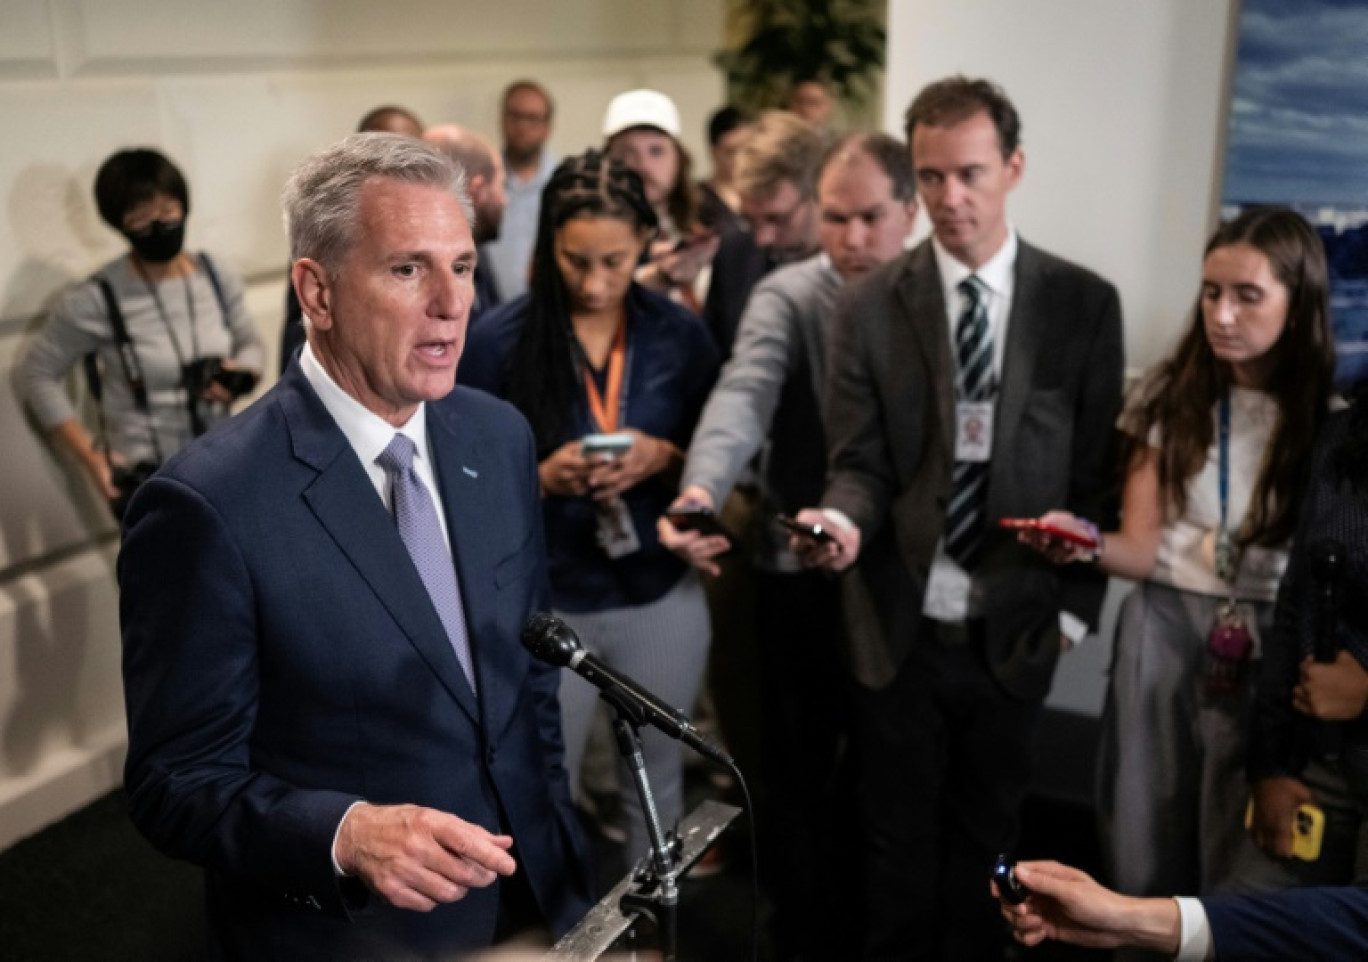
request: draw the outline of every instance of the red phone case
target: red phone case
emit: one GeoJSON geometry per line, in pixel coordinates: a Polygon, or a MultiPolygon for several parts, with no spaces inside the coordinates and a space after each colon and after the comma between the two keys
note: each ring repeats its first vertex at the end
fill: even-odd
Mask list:
{"type": "Polygon", "coordinates": [[[1045,523],[1033,518],[1003,518],[998,520],[1001,527],[1013,530],[1037,530],[1070,543],[1091,549],[1097,548],[1097,542],[1090,537],[1076,533],[1053,524],[1045,523]]]}

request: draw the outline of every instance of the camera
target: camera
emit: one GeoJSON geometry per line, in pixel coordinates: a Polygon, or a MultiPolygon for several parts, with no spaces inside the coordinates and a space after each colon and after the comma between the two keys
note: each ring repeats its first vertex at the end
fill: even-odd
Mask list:
{"type": "Polygon", "coordinates": [[[212,356],[197,359],[184,365],[182,369],[182,383],[191,398],[199,398],[212,383],[219,384],[235,397],[248,393],[255,386],[256,376],[253,371],[225,368],[221,357],[212,356]]]}
{"type": "Polygon", "coordinates": [[[111,464],[111,480],[119,494],[109,502],[116,520],[122,521],[132,496],[139,486],[154,474],[159,465],[149,461],[140,461],[131,467],[111,464]]]}

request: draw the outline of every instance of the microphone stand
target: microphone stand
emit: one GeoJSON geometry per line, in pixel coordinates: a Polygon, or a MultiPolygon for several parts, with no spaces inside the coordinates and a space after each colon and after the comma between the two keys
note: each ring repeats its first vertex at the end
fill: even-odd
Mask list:
{"type": "Polygon", "coordinates": [[[639,707],[613,690],[604,690],[601,696],[614,710],[613,726],[620,755],[628,763],[642,806],[651,845],[651,854],[635,870],[635,880],[640,884],[621,898],[623,912],[633,911],[650,917],[656,923],[658,947],[664,962],[675,962],[677,955],[679,890],[678,883],[681,867],[676,851],[677,840],[663,831],[647,774],[641,744],[640,729],[646,720],[639,707]]]}

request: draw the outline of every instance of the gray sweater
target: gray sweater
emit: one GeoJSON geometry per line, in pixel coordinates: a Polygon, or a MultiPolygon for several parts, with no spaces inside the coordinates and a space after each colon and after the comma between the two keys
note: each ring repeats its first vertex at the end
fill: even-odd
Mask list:
{"type": "MultiPolygon", "coordinates": [[[[186,278],[172,278],[157,284],[157,299],[125,254],[96,272],[110,283],[121,310],[148,388],[150,417],[139,412],[118,355],[104,297],[93,278],[75,284],[61,296],[50,317],[28,349],[20,367],[19,380],[22,393],[41,425],[48,430],[78,415],[63,383],[68,373],[87,353],[96,352],[102,368],[103,406],[110,448],[132,464],[168,457],[192,438],[184,389],[180,387],[182,363],[209,356],[231,357],[244,367],[260,372],[264,361],[263,346],[244,308],[242,281],[216,258],[213,264],[223,290],[228,316],[221,311],[211,282],[202,267],[186,278]]],[[[207,426],[228,416],[227,409],[202,401],[199,407],[207,426]]]]}

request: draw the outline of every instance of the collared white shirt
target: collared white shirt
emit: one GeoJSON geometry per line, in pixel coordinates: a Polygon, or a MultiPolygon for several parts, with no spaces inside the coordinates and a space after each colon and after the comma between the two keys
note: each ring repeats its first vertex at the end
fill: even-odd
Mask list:
{"type": "MultiPolygon", "coordinates": [[[[973,270],[950,254],[933,234],[931,243],[941,283],[953,356],[955,330],[965,301],[957,288],[969,276],[976,275],[987,289],[987,310],[989,330],[993,348],[993,372],[995,382],[1000,383],[1008,325],[1015,284],[1015,263],[1019,246],[1015,230],[1009,227],[1008,237],[996,253],[977,270],[973,270]]],[[[938,621],[958,623],[981,612],[981,603],[974,596],[972,578],[946,553],[943,537],[935,549],[923,605],[923,615],[938,621]]]]}
{"type": "Polygon", "coordinates": [[[950,254],[933,234],[931,243],[941,282],[951,346],[955,344],[955,330],[964,305],[964,300],[958,289],[960,284],[971,275],[977,276],[988,292],[987,308],[989,331],[993,347],[993,369],[996,380],[1000,381],[1006,341],[1007,328],[1015,287],[1015,265],[1019,244],[1015,231],[1009,227],[1008,238],[995,254],[978,269],[973,270],[950,254]]]}
{"type": "Polygon", "coordinates": [[[396,433],[402,433],[415,443],[414,468],[433,500],[444,540],[450,552],[450,540],[440,489],[437,484],[426,428],[426,404],[420,404],[412,417],[398,429],[366,408],[337,384],[319,362],[307,341],[301,352],[300,362],[303,373],[348,441],[386,509],[392,512],[392,485],[388,475],[376,460],[390,443],[396,433]]]}

